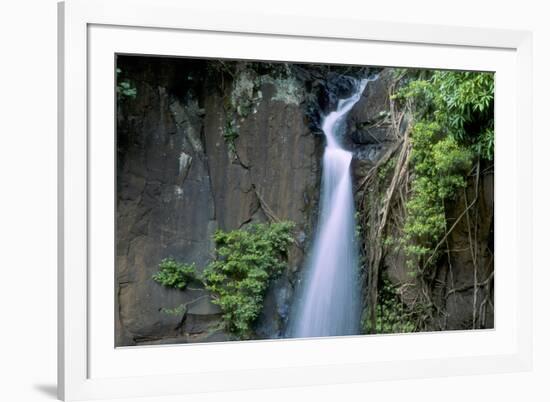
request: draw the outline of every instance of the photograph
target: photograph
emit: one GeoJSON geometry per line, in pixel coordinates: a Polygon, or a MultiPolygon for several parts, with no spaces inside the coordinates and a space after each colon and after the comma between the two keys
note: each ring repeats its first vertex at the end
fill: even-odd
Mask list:
{"type": "Polygon", "coordinates": [[[245,60],[116,54],[114,59],[116,119],[115,280],[115,347],[129,346],[394,334],[494,329],[494,72],[245,60]]]}

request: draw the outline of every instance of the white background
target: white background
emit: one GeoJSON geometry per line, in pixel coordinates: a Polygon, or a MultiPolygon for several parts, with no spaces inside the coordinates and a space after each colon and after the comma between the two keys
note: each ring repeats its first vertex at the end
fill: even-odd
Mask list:
{"type": "MultiPolygon", "coordinates": [[[[0,37],[2,53],[0,65],[0,189],[0,275],[0,399],[8,401],[41,401],[55,399],[56,355],[56,52],[56,0],[20,0],[1,5],[0,37]]],[[[550,29],[543,1],[525,0],[518,2],[467,0],[443,2],[414,0],[370,1],[331,0],[299,1],[269,0],[252,2],[244,7],[251,11],[268,11],[334,18],[359,17],[371,20],[449,24],[467,26],[527,29],[534,31],[534,94],[535,188],[534,299],[535,365],[532,373],[373,383],[230,393],[223,396],[216,394],[171,398],[154,398],[160,401],[229,401],[360,400],[454,401],[509,400],[546,401],[550,399],[548,384],[550,377],[550,332],[548,307],[550,275],[546,259],[546,228],[549,224],[548,192],[549,159],[546,154],[550,144],[547,124],[550,64],[550,29]]],[[[212,4],[214,13],[247,2],[228,0],[212,4]]]]}

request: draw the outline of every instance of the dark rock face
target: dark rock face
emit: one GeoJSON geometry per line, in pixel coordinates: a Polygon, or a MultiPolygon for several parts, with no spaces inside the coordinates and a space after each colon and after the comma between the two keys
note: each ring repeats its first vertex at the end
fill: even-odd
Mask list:
{"type": "MultiPolygon", "coordinates": [[[[440,317],[444,322],[437,325],[453,329],[471,329],[475,320],[475,328],[494,328],[493,287],[492,279],[494,274],[493,257],[494,252],[493,243],[493,232],[494,178],[492,173],[480,176],[479,188],[477,192],[478,206],[477,210],[471,212],[469,217],[462,218],[449,237],[450,251],[448,259],[443,258],[440,264],[437,278],[446,284],[446,291],[439,294],[438,300],[448,313],[448,317],[440,317]],[[469,238],[477,236],[471,248],[469,238]],[[477,282],[476,290],[474,295],[474,286],[477,282]]],[[[475,181],[470,181],[466,194],[461,194],[448,208],[447,213],[451,222],[457,220],[466,208],[476,198],[476,190],[475,181]]]]}
{"type": "Polygon", "coordinates": [[[354,151],[354,156],[358,163],[364,167],[374,164],[389,146],[396,139],[391,128],[389,91],[392,84],[392,73],[391,69],[384,69],[377,75],[375,79],[369,82],[359,102],[350,113],[349,126],[351,146],[354,151]]]}
{"type": "MultiPolygon", "coordinates": [[[[162,258],[171,257],[203,268],[209,263],[213,249],[211,238],[216,229],[233,230],[256,221],[267,221],[269,216],[296,222],[298,236],[307,237],[316,208],[320,170],[321,139],[312,134],[304,117],[304,80],[275,78],[246,71],[246,75],[254,87],[254,111],[247,116],[236,116],[239,136],[234,140],[234,150],[223,134],[230,116],[225,105],[234,97],[243,96],[239,88],[247,88],[248,82],[226,82],[222,89],[201,80],[191,80],[196,71],[205,71],[205,62],[184,63],[163,59],[126,57],[119,59],[119,66],[136,85],[138,97],[119,101],[118,143],[117,256],[117,345],[153,344],[227,340],[227,335],[220,328],[220,311],[210,300],[205,290],[197,289],[182,291],[165,288],[151,279],[162,258]],[[166,314],[162,308],[174,308],[185,305],[184,316],[166,314]],[[191,83],[181,79],[188,76],[191,83]]],[[[268,338],[279,337],[282,331],[292,293],[292,283],[303,258],[303,245],[292,247],[289,257],[289,269],[269,289],[262,316],[258,321],[258,336],[268,338]]]]}
{"type": "Polygon", "coordinates": [[[190,99],[183,105],[158,82],[150,77],[171,77],[169,66],[158,66],[149,70],[147,63],[143,63],[137,68],[135,81],[139,95],[135,100],[120,103],[126,118],[118,124],[117,223],[117,268],[118,298],[117,344],[122,345],[132,344],[141,340],[155,340],[159,333],[176,336],[181,318],[161,312],[161,308],[173,308],[205,295],[203,291],[183,292],[162,288],[151,279],[161,259],[170,256],[189,263],[196,262],[198,266],[203,266],[208,262],[212,248],[211,237],[216,227],[214,201],[210,188],[207,159],[201,143],[202,122],[198,115],[198,105],[196,100],[190,99]],[[193,208],[193,213],[189,213],[189,208],[193,208]]]}

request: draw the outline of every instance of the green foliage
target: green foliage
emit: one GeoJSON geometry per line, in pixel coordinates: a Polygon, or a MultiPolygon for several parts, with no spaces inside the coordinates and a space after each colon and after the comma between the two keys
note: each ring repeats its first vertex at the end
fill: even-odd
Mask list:
{"type": "Polygon", "coordinates": [[[403,303],[395,287],[388,278],[382,276],[382,285],[379,290],[378,297],[378,302],[376,306],[376,327],[374,332],[370,327],[370,320],[364,319],[362,323],[364,333],[375,333],[379,334],[388,333],[401,333],[414,332],[416,328],[413,318],[414,313],[410,311],[408,307],[403,303]]]}
{"type": "Polygon", "coordinates": [[[116,69],[117,82],[116,86],[117,98],[119,101],[125,98],[129,98],[134,99],[137,95],[137,91],[136,87],[132,84],[130,80],[126,79],[120,79],[120,75],[122,72],[120,68],[116,69]]]}
{"type": "Polygon", "coordinates": [[[410,257],[408,262],[409,266],[421,265],[425,258],[435,253],[435,246],[445,233],[446,227],[445,202],[454,198],[456,192],[467,185],[466,179],[475,159],[492,159],[494,144],[493,112],[494,92],[494,79],[492,73],[436,71],[429,76],[426,72],[422,75],[416,74],[403,78],[406,83],[398,92],[395,98],[411,102],[416,119],[411,133],[412,150],[411,161],[414,172],[412,184],[412,195],[407,203],[407,218],[404,228],[405,235],[404,239],[405,249],[410,257]]]}
{"type": "Polygon", "coordinates": [[[445,233],[446,223],[444,201],[454,197],[458,189],[465,187],[466,183],[465,176],[472,165],[472,153],[470,149],[459,145],[453,137],[447,136],[441,137],[441,129],[438,123],[420,120],[414,125],[411,136],[412,144],[412,151],[411,158],[415,174],[412,184],[412,195],[407,204],[407,219],[404,227],[405,237],[407,241],[406,250],[409,255],[421,257],[431,253],[433,247],[445,233]]]}
{"type": "Polygon", "coordinates": [[[152,276],[153,280],[162,285],[182,290],[184,290],[191,281],[197,279],[195,264],[185,264],[178,262],[172,258],[167,258],[162,260],[159,266],[159,271],[152,276]]]}
{"type": "Polygon", "coordinates": [[[494,79],[492,73],[436,71],[431,81],[435,108],[435,117],[447,127],[450,135],[459,140],[470,138],[474,142],[483,134],[483,130],[493,126],[494,79]]]}
{"type": "Polygon", "coordinates": [[[282,222],[270,224],[256,224],[245,230],[237,230],[229,232],[218,231],[214,236],[216,247],[216,259],[204,270],[204,280],[207,289],[213,293],[215,304],[219,305],[223,313],[223,317],[227,330],[243,340],[252,336],[252,326],[262,309],[264,295],[270,280],[280,274],[284,267],[289,245],[293,242],[292,231],[294,224],[290,222],[282,222]]]}
{"type": "Polygon", "coordinates": [[[494,73],[472,72],[436,71],[430,77],[410,81],[397,93],[396,98],[413,100],[417,115],[428,121],[438,123],[441,128],[443,134],[453,137],[460,145],[469,146],[480,156],[485,159],[492,160],[494,143],[494,121],[493,116],[494,94],[494,73]]]}
{"type": "Polygon", "coordinates": [[[439,199],[445,199],[452,198],[455,194],[457,189],[462,188],[466,186],[465,176],[471,168],[473,156],[471,151],[467,148],[461,147],[453,137],[446,137],[432,146],[431,158],[433,159],[433,178],[436,183],[439,199]]]}

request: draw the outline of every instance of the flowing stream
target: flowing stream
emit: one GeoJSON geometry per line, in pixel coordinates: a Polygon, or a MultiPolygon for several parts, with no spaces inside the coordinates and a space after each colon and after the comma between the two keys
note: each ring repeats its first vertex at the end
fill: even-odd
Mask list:
{"type": "Polygon", "coordinates": [[[350,170],[352,153],[343,149],[339,140],[346,132],[346,115],[360,98],[369,80],[365,79],[357,82],[354,92],[349,98],[339,100],[336,110],[325,116],[322,122],[322,129],[326,137],[326,147],[324,151],[319,219],[311,251],[306,263],[306,274],[302,288],[298,291],[298,297],[289,327],[290,337],[308,337],[359,334],[360,309],[358,271],[358,255],[355,238],[355,211],[350,170]]]}

